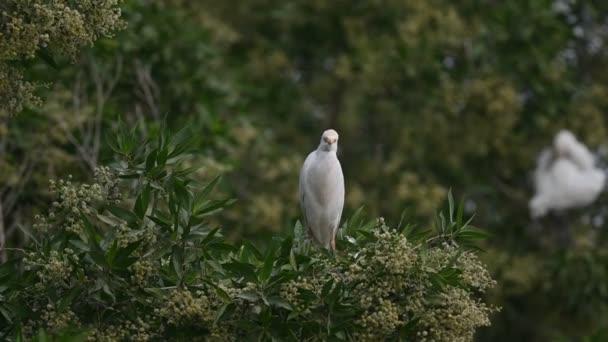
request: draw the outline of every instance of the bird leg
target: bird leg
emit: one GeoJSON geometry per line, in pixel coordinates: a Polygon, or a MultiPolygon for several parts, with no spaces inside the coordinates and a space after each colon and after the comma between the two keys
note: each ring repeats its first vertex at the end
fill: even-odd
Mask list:
{"type": "Polygon", "coordinates": [[[331,240],[331,251],[334,251],[334,253],[336,249],[335,244],[335,235],[334,235],[331,240]]]}
{"type": "Polygon", "coordinates": [[[304,240],[304,247],[303,251],[304,255],[308,256],[310,251],[311,242],[312,242],[310,238],[308,238],[304,240]]]}

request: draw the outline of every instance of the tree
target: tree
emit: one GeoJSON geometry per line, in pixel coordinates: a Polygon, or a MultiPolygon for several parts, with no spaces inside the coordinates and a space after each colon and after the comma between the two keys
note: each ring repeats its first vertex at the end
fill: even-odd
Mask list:
{"type": "Polygon", "coordinates": [[[0,333],[7,340],[30,339],[35,336],[82,336],[92,340],[172,340],[180,338],[237,341],[253,339],[262,340],[368,340],[391,339],[457,341],[471,340],[478,327],[489,325],[489,314],[495,310],[478,299],[478,295],[495,284],[471,247],[473,242],[485,234],[463,221],[463,204],[456,208],[450,196],[448,216],[442,216],[435,232],[416,230],[409,226],[390,229],[382,219],[369,223],[354,215],[343,228],[335,256],[323,251],[308,252],[303,246],[304,234],[298,222],[295,235],[276,240],[263,252],[247,241],[238,245],[227,244],[216,227],[210,226],[206,218],[232,203],[230,199],[212,200],[210,195],[218,179],[204,186],[196,183],[181,166],[189,142],[161,132],[157,138],[146,143],[138,141],[134,133],[125,131],[112,146],[118,157],[113,167],[98,167],[93,184],[77,184],[70,180],[50,183],[56,198],[46,214],[38,216],[34,225],[36,239],[23,250],[16,250],[11,259],[0,267],[0,333]]]}
{"type": "MultiPolygon", "coordinates": [[[[241,204],[210,220],[223,226],[229,240],[256,239],[259,247],[269,243],[269,237],[292,226],[299,215],[295,191],[299,169],[307,153],[315,148],[321,131],[332,126],[341,134],[340,158],[345,170],[347,190],[346,218],[363,202],[372,216],[398,217],[405,206],[409,219],[428,227],[449,186],[467,198],[466,213],[477,212],[477,224],[493,232],[483,255],[500,284],[488,297],[503,308],[490,329],[483,329],[480,340],[548,340],[560,337],[577,338],[606,326],[604,298],[605,269],[604,196],[595,206],[532,222],[526,204],[532,193],[530,174],[539,151],[549,144],[558,129],[569,128],[590,147],[601,149],[606,137],[606,55],[604,51],[606,4],[600,1],[446,1],[423,2],[369,1],[362,3],[339,1],[280,2],[255,0],[238,3],[210,1],[133,1],[123,8],[129,27],[113,40],[101,42],[87,54],[109,76],[122,65],[120,76],[104,105],[101,128],[106,132],[116,131],[119,116],[145,135],[155,135],[162,117],[173,127],[190,127],[198,151],[185,164],[203,167],[191,177],[204,182],[219,170],[226,175],[218,191],[238,198],[241,204]],[[567,247],[557,243],[554,235],[562,229],[571,231],[572,239],[567,247]]],[[[49,163],[57,175],[72,173],[76,179],[86,179],[90,172],[77,147],[87,141],[78,128],[96,121],[96,101],[89,101],[91,108],[81,111],[82,120],[61,130],[59,123],[40,119],[35,127],[41,132],[48,125],[62,131],[50,145],[72,162],[49,163]],[[68,131],[77,139],[68,142],[68,131]]],[[[56,114],[74,113],[71,99],[93,99],[97,88],[88,61],[64,68],[45,98],[56,114]]],[[[41,185],[48,175],[37,173],[13,211],[5,215],[10,227],[27,226],[32,214],[43,209],[49,195],[41,185]]],[[[47,135],[37,134],[36,145],[14,133],[3,140],[23,147],[6,150],[13,160],[2,177],[17,179],[19,158],[48,141],[47,135]]],[[[29,122],[14,123],[8,132],[33,132],[29,122]]],[[[111,151],[102,143],[97,161],[103,164],[111,159],[111,151]]],[[[38,118],[48,118],[49,109],[40,109],[38,118]]]]}
{"type": "Polygon", "coordinates": [[[25,107],[41,103],[35,93],[37,83],[24,78],[23,66],[30,64],[34,58],[42,59],[55,67],[54,54],[59,53],[74,59],[82,46],[89,45],[102,36],[108,36],[115,30],[124,28],[124,23],[120,18],[120,0],[87,1],[73,2],[64,0],[49,2],[40,0],[24,2],[17,0],[6,0],[0,6],[0,73],[0,119],[21,112],[25,107]]]}

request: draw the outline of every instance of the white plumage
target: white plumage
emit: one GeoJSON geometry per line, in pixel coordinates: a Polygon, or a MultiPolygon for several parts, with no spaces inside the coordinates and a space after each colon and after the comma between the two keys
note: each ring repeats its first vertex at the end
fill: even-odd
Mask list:
{"type": "Polygon", "coordinates": [[[554,140],[553,150],[546,150],[539,156],[537,168],[534,177],[536,194],[529,202],[531,214],[533,218],[544,216],[549,210],[562,210],[589,205],[594,202],[604,188],[606,176],[604,171],[595,167],[593,156],[586,146],[578,141],[571,132],[564,130],[558,133],[554,140]]]}
{"type": "Polygon", "coordinates": [[[301,171],[299,183],[300,204],[303,214],[304,224],[312,240],[318,245],[327,249],[335,250],[335,238],[339,225],[343,209],[345,192],[343,175],[341,166],[337,156],[338,141],[339,137],[335,130],[330,129],[324,132],[319,145],[317,149],[309,154],[305,161],[301,171]]]}

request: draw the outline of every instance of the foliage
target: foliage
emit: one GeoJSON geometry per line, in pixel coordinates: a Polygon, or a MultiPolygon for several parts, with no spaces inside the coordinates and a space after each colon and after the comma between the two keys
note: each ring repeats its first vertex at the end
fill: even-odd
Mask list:
{"type": "Polygon", "coordinates": [[[277,238],[262,252],[249,242],[235,245],[226,243],[217,227],[209,226],[207,218],[233,203],[231,199],[213,200],[210,196],[219,178],[202,187],[181,167],[190,141],[160,132],[157,138],[140,144],[134,132],[125,131],[110,145],[119,158],[113,166],[97,168],[93,184],[78,184],[70,179],[50,183],[55,199],[47,213],[35,218],[33,243],[0,267],[0,331],[5,338],[30,339],[36,336],[85,336],[89,340],[162,340],[182,338],[241,341],[246,340],[368,340],[391,339],[458,341],[470,341],[477,328],[489,325],[489,314],[494,310],[478,298],[495,283],[474,252],[464,246],[485,235],[462,220],[463,206],[455,210],[451,196],[447,218],[441,214],[436,231],[420,231],[407,226],[399,230],[388,228],[383,219],[367,224],[358,212],[343,228],[336,255],[307,249],[298,223],[294,237],[277,238]]]}
{"type": "MultiPolygon", "coordinates": [[[[489,253],[481,255],[499,284],[487,298],[503,309],[477,338],[490,341],[576,339],[607,329],[608,306],[603,289],[606,265],[606,196],[594,206],[557,215],[535,223],[529,217],[527,203],[532,191],[530,175],[537,155],[559,129],[569,128],[589,146],[605,155],[608,111],[606,2],[597,0],[481,1],[375,1],[358,2],[315,0],[306,2],[257,0],[237,1],[131,0],[122,5],[121,18],[130,24],[113,39],[100,40],[75,63],[55,70],[40,57],[23,65],[9,78],[0,78],[0,89],[27,70],[24,80],[37,79],[55,84],[40,94],[46,103],[0,126],[0,223],[4,224],[9,245],[19,247],[28,239],[18,228],[31,226],[34,215],[45,211],[52,198],[45,185],[48,179],[73,174],[75,180],[91,180],[92,170],[111,159],[111,150],[98,141],[95,132],[115,132],[119,115],[144,135],[154,134],[163,115],[172,127],[189,127],[197,150],[183,165],[201,167],[189,177],[207,183],[217,171],[225,174],[217,189],[222,195],[238,198],[240,204],[208,220],[221,225],[228,241],[243,239],[271,245],[269,238],[292,226],[298,215],[296,187],[299,168],[307,153],[315,148],[322,130],[335,127],[341,135],[339,154],[347,182],[346,218],[363,202],[372,216],[398,217],[402,208],[408,208],[408,220],[429,223],[450,185],[458,195],[466,194],[465,213],[477,212],[476,222],[494,234],[482,247],[489,253]]],[[[28,96],[31,89],[13,88],[28,96]]]]}
{"type": "Polygon", "coordinates": [[[120,0],[86,1],[69,1],[65,0],[43,1],[39,0],[33,1],[7,0],[0,3],[0,81],[0,118],[20,112],[24,107],[39,103],[39,99],[34,94],[36,84],[28,80],[24,80],[23,71],[19,64],[37,57],[56,67],[53,54],[60,53],[73,59],[83,46],[90,45],[100,37],[107,36],[117,29],[124,28],[124,23],[120,18],[120,0]]]}
{"type": "Polygon", "coordinates": [[[248,160],[263,158],[269,167],[246,163],[232,176],[238,180],[241,174],[258,175],[254,183],[250,175],[241,190],[243,201],[273,198],[273,216],[259,217],[257,222],[274,222],[278,210],[286,217],[293,217],[292,197],[272,190],[296,183],[298,168],[278,168],[285,171],[268,182],[265,176],[295,152],[302,158],[315,147],[318,133],[330,126],[340,132],[340,159],[345,171],[348,209],[364,200],[373,213],[395,217],[404,205],[421,220],[430,218],[447,185],[468,196],[468,212],[476,211],[479,224],[495,233],[485,248],[490,252],[485,259],[500,283],[492,299],[504,309],[480,339],[543,341],[552,339],[555,333],[575,338],[606,327],[608,306],[598,290],[607,279],[600,270],[607,268],[605,259],[596,251],[607,248],[605,198],[595,207],[566,214],[572,216],[564,222],[548,220],[532,222],[526,205],[532,191],[530,172],[537,156],[559,129],[570,128],[590,146],[605,151],[607,126],[606,47],[606,2],[547,0],[541,1],[459,1],[372,1],[356,4],[338,1],[283,2],[249,1],[235,10],[231,4],[208,1],[206,7],[237,33],[238,39],[228,55],[243,63],[243,80],[256,90],[244,93],[250,100],[247,112],[259,123],[260,131],[271,130],[275,143],[292,147],[286,152],[250,155],[248,160]],[[543,242],[546,236],[565,230],[594,242],[580,247],[577,243],[543,242]],[[583,269],[562,255],[585,256],[587,266],[583,269]],[[510,286],[513,276],[522,288],[517,294],[510,286]],[[577,310],[562,310],[566,303],[577,303],[577,310]]]}
{"type": "MultiPolygon", "coordinates": [[[[536,340],[555,340],[559,338],[565,340],[580,339],[599,340],[605,339],[607,280],[606,265],[607,261],[605,252],[606,236],[602,230],[579,221],[580,213],[574,212],[562,217],[551,216],[545,227],[537,227],[537,232],[528,232],[529,236],[536,244],[532,245],[533,252],[522,252],[510,254],[506,251],[492,247],[483,258],[489,265],[492,275],[500,280],[499,284],[490,294],[488,300],[493,303],[510,303],[502,306],[501,318],[495,321],[494,329],[483,332],[483,338],[493,339],[492,334],[513,326],[519,326],[519,330],[511,332],[510,337],[524,339],[532,337],[536,340]],[[528,316],[544,315],[542,322],[545,329],[536,329],[531,325],[521,321],[528,316]],[[549,329],[554,326],[560,329],[549,329]]],[[[590,211],[594,209],[586,208],[578,211],[590,211]]]]}

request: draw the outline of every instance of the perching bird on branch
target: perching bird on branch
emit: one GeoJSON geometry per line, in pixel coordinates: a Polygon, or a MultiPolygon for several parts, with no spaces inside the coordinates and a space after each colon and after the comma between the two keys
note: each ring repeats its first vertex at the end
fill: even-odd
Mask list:
{"type": "Polygon", "coordinates": [[[589,205],[594,202],[604,188],[606,177],[605,171],[595,167],[593,156],[586,146],[577,140],[571,132],[562,129],[554,139],[553,149],[545,151],[540,155],[535,175],[535,186],[536,192],[529,204],[532,217],[537,218],[545,215],[549,210],[562,210],[589,205]]]}
{"type": "Polygon", "coordinates": [[[317,245],[335,251],[335,238],[339,225],[343,209],[345,192],[344,181],[341,165],[337,157],[338,139],[338,134],[334,129],[324,131],[318,148],[309,154],[305,161],[301,171],[299,185],[300,203],[303,214],[304,223],[309,235],[317,245]]]}

